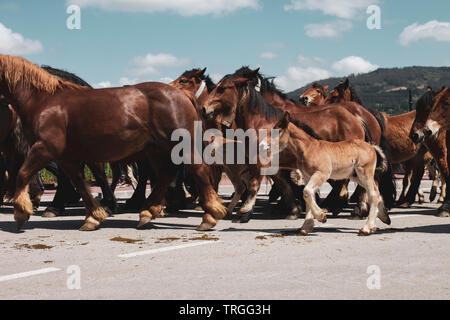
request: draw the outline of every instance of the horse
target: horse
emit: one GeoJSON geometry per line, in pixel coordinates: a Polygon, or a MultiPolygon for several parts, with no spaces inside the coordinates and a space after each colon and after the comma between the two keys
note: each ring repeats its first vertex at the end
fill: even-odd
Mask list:
{"type": "MultiPolygon", "coordinates": [[[[322,106],[315,108],[306,108],[302,105],[298,105],[279,90],[276,87],[273,82],[264,77],[258,73],[259,70],[252,71],[255,75],[250,83],[253,86],[261,93],[268,102],[289,112],[293,118],[301,117],[302,121],[310,126],[322,137],[326,140],[334,142],[354,139],[369,140],[374,142],[379,145],[385,150],[387,143],[382,133],[381,123],[372,114],[359,104],[352,102],[335,102],[330,106],[322,106]]],[[[336,216],[348,202],[347,181],[339,181],[333,189],[325,201],[323,205],[330,208],[336,216]]],[[[359,206],[356,207],[353,213],[354,217],[363,217],[368,209],[362,196],[359,206]]],[[[390,181],[392,196],[387,197],[385,200],[386,207],[393,208],[396,191],[394,183],[390,181]]],[[[248,67],[243,67],[235,73],[246,78],[252,72],[248,67]]],[[[383,175],[384,179],[392,179],[392,175],[388,172],[383,175]]],[[[357,192],[361,191],[360,187],[357,192]]]]}
{"type": "MultiPolygon", "coordinates": [[[[146,201],[144,210],[140,212],[140,219],[138,227],[143,227],[159,216],[163,208],[162,203],[167,187],[175,179],[176,167],[171,160],[171,152],[176,144],[171,139],[172,133],[179,128],[190,134],[191,146],[195,146],[194,139],[194,124],[198,116],[189,99],[177,89],[165,84],[154,82],[148,82],[120,88],[90,89],[65,81],[49,74],[42,69],[23,58],[19,57],[0,55],[0,91],[12,104],[23,124],[25,135],[31,147],[26,159],[18,174],[14,201],[14,217],[19,231],[33,213],[31,203],[27,192],[27,186],[31,177],[53,160],[57,162],[69,176],[84,200],[86,211],[86,219],[80,231],[92,231],[97,229],[107,216],[106,212],[97,202],[89,191],[79,167],[79,162],[91,163],[124,161],[138,154],[145,154],[155,171],[159,173],[160,178],[152,193],[146,201]]],[[[226,210],[217,194],[213,189],[209,177],[209,169],[203,161],[199,164],[194,164],[198,156],[195,149],[187,155],[192,162],[186,166],[191,170],[199,185],[201,202],[205,211],[202,222],[198,229],[202,231],[211,229],[225,216],[226,210]]]]}
{"type": "MultiPolygon", "coordinates": [[[[449,173],[449,169],[446,163],[445,153],[442,152],[445,144],[445,136],[441,135],[437,140],[430,139],[424,140],[425,149],[420,146],[413,143],[408,137],[416,115],[416,111],[411,112],[395,116],[390,116],[385,113],[381,113],[375,110],[369,110],[379,119],[384,129],[384,135],[389,142],[388,146],[389,150],[390,159],[393,164],[404,163],[405,168],[410,168],[411,173],[407,172],[407,176],[405,182],[410,182],[403,185],[402,196],[396,204],[401,207],[410,207],[415,201],[416,194],[421,192],[420,185],[424,172],[424,168],[430,160],[430,155],[426,153],[428,149],[434,159],[435,158],[441,174],[443,178],[440,180],[445,181],[449,173]],[[412,178],[408,179],[411,174],[412,178]]],[[[348,79],[342,82],[327,96],[326,101],[355,101],[363,106],[364,104],[356,91],[350,84],[348,79]]],[[[430,93],[427,93],[417,101],[417,108],[426,108],[422,105],[430,105],[430,93]]],[[[439,201],[444,201],[446,187],[444,183],[439,201]]]]}
{"type": "MultiPolygon", "coordinates": [[[[434,96],[432,107],[428,106],[420,110],[417,110],[417,113],[415,121],[411,131],[411,137],[413,141],[418,142],[427,137],[436,139],[442,134],[446,134],[447,165],[449,165],[450,136],[449,131],[450,111],[449,113],[450,99],[450,87],[444,87],[434,96]]],[[[450,194],[448,191],[443,204],[438,210],[437,215],[441,217],[450,217],[450,194]]],[[[449,178],[447,175],[447,185],[449,182],[449,178]]]]}
{"type": "Polygon", "coordinates": [[[268,103],[258,91],[248,84],[254,80],[249,77],[240,77],[234,75],[223,78],[210,95],[203,107],[206,116],[224,119],[229,122],[235,122],[239,128],[244,130],[253,129],[281,129],[279,138],[269,136],[265,144],[271,153],[272,147],[272,142],[279,144],[280,167],[291,169],[299,169],[308,182],[304,190],[304,198],[307,205],[306,218],[300,233],[305,236],[312,231],[314,226],[314,218],[321,222],[326,222],[326,215],[315,201],[315,193],[318,188],[329,179],[352,179],[367,189],[369,195],[370,211],[366,225],[360,231],[360,235],[370,235],[376,231],[375,220],[377,216],[385,223],[390,224],[390,220],[385,210],[382,198],[374,179],[375,171],[384,171],[387,167],[387,161],[381,149],[362,140],[354,140],[339,142],[323,141],[308,125],[290,117],[289,113],[268,103]]]}
{"type": "MultiPolygon", "coordinates": [[[[238,202],[242,199],[243,203],[239,211],[232,218],[232,223],[248,223],[253,215],[257,194],[260,188],[262,177],[259,175],[256,167],[252,165],[229,164],[219,165],[215,164],[211,166],[213,174],[213,180],[218,188],[222,172],[225,172],[232,182],[235,191],[227,210],[227,214],[231,216],[238,202]]],[[[170,84],[186,93],[191,99],[195,99],[197,106],[202,106],[207,99],[209,94],[216,86],[209,76],[205,75],[206,68],[202,69],[194,69],[186,71],[178,78],[172,82],[170,84]]],[[[223,129],[214,121],[208,121],[203,118],[204,124],[206,128],[223,129]]],[[[296,217],[296,211],[290,215],[296,217]]],[[[199,113],[202,110],[198,109],[199,113]]]]}
{"type": "MultiPolygon", "coordinates": [[[[10,168],[8,171],[10,176],[7,197],[11,199],[15,190],[15,182],[17,175],[19,169],[25,159],[26,154],[29,150],[29,146],[24,136],[21,122],[13,108],[9,107],[1,110],[11,113],[9,117],[2,117],[4,123],[6,119],[11,120],[8,125],[2,124],[2,128],[10,127],[9,134],[7,140],[3,140],[8,147],[8,156],[10,159],[10,168]]],[[[44,211],[42,216],[48,218],[54,217],[64,212],[66,203],[76,202],[80,199],[80,195],[76,192],[68,177],[59,168],[54,162],[45,167],[57,178],[58,186],[56,192],[51,204],[44,211]]],[[[102,190],[104,197],[102,204],[111,214],[117,210],[117,203],[113,193],[109,187],[102,163],[101,164],[95,164],[90,167],[96,180],[102,190]]],[[[50,74],[75,84],[88,88],[92,88],[86,81],[71,73],[45,65],[41,67],[50,74]]],[[[43,192],[38,184],[37,177],[33,177],[30,184],[30,191],[33,201],[34,207],[38,208],[40,198],[43,192]]]]}

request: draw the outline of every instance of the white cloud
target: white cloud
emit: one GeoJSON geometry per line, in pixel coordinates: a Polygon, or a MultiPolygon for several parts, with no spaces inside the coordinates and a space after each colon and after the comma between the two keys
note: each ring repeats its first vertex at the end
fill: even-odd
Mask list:
{"type": "Polygon", "coordinates": [[[368,6],[373,5],[379,3],[379,0],[312,0],[291,0],[291,3],[289,5],[285,5],[284,8],[286,11],[295,10],[320,10],[324,14],[329,15],[336,16],[340,18],[349,19],[355,18],[360,12],[365,11],[368,6]]]}
{"type": "Polygon", "coordinates": [[[327,70],[315,67],[309,67],[293,66],[288,68],[286,74],[282,76],[275,79],[275,84],[281,88],[285,91],[291,91],[299,88],[311,82],[320,80],[328,78],[333,75],[327,70]]]}
{"type": "Polygon", "coordinates": [[[357,74],[369,72],[373,71],[379,68],[379,67],[360,57],[351,56],[345,58],[330,65],[328,62],[323,59],[318,57],[306,57],[300,54],[297,59],[297,64],[288,68],[284,75],[276,78],[275,81],[276,85],[285,91],[289,92],[297,89],[315,81],[326,79],[331,77],[346,76],[353,73],[357,74]]]}
{"type": "Polygon", "coordinates": [[[268,59],[273,59],[277,57],[278,55],[272,52],[263,52],[260,56],[261,58],[268,59]]]}
{"type": "Polygon", "coordinates": [[[129,85],[133,85],[137,83],[138,83],[138,79],[130,79],[127,77],[123,77],[119,79],[119,85],[122,86],[129,85]]]}
{"type": "Polygon", "coordinates": [[[218,83],[224,76],[223,74],[214,73],[209,75],[211,79],[214,83],[218,83]]]}
{"type": "Polygon", "coordinates": [[[351,30],[353,26],[352,22],[343,20],[338,21],[324,24],[309,24],[305,26],[306,33],[308,37],[315,38],[330,38],[339,37],[344,32],[351,30]]]}
{"type": "Polygon", "coordinates": [[[243,8],[258,9],[261,7],[259,0],[180,0],[97,0],[68,0],[68,4],[75,4],[84,7],[97,7],[102,9],[116,11],[139,12],[145,12],[150,13],[167,11],[185,16],[206,15],[212,14],[215,15],[220,15],[230,13],[243,8]]]}
{"type": "Polygon", "coordinates": [[[4,54],[19,55],[26,55],[37,54],[43,51],[43,45],[38,41],[24,38],[21,34],[15,33],[0,22],[0,53],[4,54]]]}
{"type": "Polygon", "coordinates": [[[108,88],[112,87],[112,83],[109,81],[104,81],[96,84],[94,84],[94,88],[100,89],[101,88],[108,88]]]}
{"type": "Polygon", "coordinates": [[[375,65],[368,61],[360,57],[354,56],[349,56],[333,64],[332,67],[336,72],[337,70],[338,75],[343,76],[354,74],[366,73],[374,71],[380,67],[375,65]]]}
{"type": "Polygon", "coordinates": [[[161,53],[159,54],[148,54],[142,57],[143,56],[135,57],[132,61],[132,65],[135,67],[129,72],[136,76],[140,76],[160,74],[159,67],[177,67],[186,65],[189,63],[189,59],[178,58],[170,54],[161,53]]]}
{"type": "Polygon", "coordinates": [[[406,46],[414,42],[418,41],[422,39],[429,38],[433,39],[437,41],[446,42],[450,42],[450,22],[441,22],[434,20],[426,23],[422,25],[415,23],[405,28],[401,34],[400,33],[399,41],[401,45],[406,46]]]}
{"type": "Polygon", "coordinates": [[[175,80],[169,77],[163,77],[162,79],[161,77],[159,81],[163,83],[168,84],[172,82],[173,81],[175,80]]]}

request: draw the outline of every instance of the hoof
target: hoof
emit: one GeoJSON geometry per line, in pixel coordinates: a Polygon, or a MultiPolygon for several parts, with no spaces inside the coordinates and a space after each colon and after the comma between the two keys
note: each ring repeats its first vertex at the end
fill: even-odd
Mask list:
{"type": "Polygon", "coordinates": [[[197,211],[203,211],[203,208],[199,205],[197,206],[192,210],[197,211]]]}
{"type": "Polygon", "coordinates": [[[321,223],[326,223],[327,221],[327,215],[325,214],[323,214],[316,219],[321,223]]]}
{"type": "Polygon", "coordinates": [[[391,225],[391,220],[388,214],[386,213],[380,213],[379,212],[378,217],[383,223],[387,225],[391,225]]]}
{"type": "Polygon", "coordinates": [[[18,232],[22,230],[23,228],[23,227],[28,220],[19,220],[21,221],[16,221],[17,225],[17,230],[18,232]]]}
{"type": "Polygon", "coordinates": [[[243,224],[248,223],[251,219],[253,215],[253,210],[249,211],[250,212],[240,214],[240,218],[239,223],[243,224]]]}
{"type": "Polygon", "coordinates": [[[406,202],[399,204],[398,207],[401,208],[407,209],[411,207],[411,204],[410,204],[406,202]]]}
{"type": "Polygon", "coordinates": [[[140,220],[138,224],[137,229],[143,229],[147,224],[151,223],[152,219],[152,218],[147,216],[143,216],[139,218],[141,219],[140,220]]]}
{"type": "Polygon", "coordinates": [[[301,229],[300,228],[299,234],[303,236],[307,236],[309,233],[307,230],[301,229]]]}
{"type": "Polygon", "coordinates": [[[98,229],[99,225],[97,225],[91,222],[87,222],[78,230],[87,232],[90,231],[94,231],[98,229]]]}
{"type": "Polygon", "coordinates": [[[360,230],[358,234],[360,236],[369,236],[374,233],[375,233],[377,229],[375,228],[373,228],[369,230],[365,229],[367,228],[364,228],[360,229],[360,230]]]}
{"type": "Polygon", "coordinates": [[[438,212],[436,216],[442,218],[446,218],[450,217],[450,213],[447,211],[442,211],[438,212]]]}
{"type": "Polygon", "coordinates": [[[286,220],[290,220],[292,221],[297,220],[300,218],[296,215],[290,215],[286,217],[286,220]]]}
{"type": "Polygon", "coordinates": [[[309,233],[313,231],[315,225],[313,220],[306,220],[303,225],[299,232],[301,236],[302,235],[305,236],[309,234],[309,233]]]}
{"type": "Polygon", "coordinates": [[[211,223],[207,222],[204,222],[195,230],[200,231],[208,231],[212,230],[215,226],[216,224],[211,223]]]}
{"type": "Polygon", "coordinates": [[[49,210],[45,211],[42,215],[42,218],[53,218],[57,217],[57,214],[51,211],[47,211],[49,210]]]}

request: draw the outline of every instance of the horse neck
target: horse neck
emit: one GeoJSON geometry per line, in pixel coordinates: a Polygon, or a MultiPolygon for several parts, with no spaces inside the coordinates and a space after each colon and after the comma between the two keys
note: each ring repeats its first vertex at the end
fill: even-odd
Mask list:
{"type": "Polygon", "coordinates": [[[290,144],[295,146],[297,152],[303,155],[307,153],[307,149],[312,146],[317,144],[321,142],[320,141],[315,139],[308,134],[303,130],[292,123],[289,123],[287,130],[289,134],[290,138],[290,144]]]}
{"type": "Polygon", "coordinates": [[[43,93],[38,92],[37,90],[31,87],[25,86],[21,83],[11,90],[5,84],[1,87],[3,88],[5,97],[10,101],[13,108],[16,112],[19,117],[22,121],[22,122],[26,122],[27,117],[28,113],[27,111],[32,105],[43,93]]]}

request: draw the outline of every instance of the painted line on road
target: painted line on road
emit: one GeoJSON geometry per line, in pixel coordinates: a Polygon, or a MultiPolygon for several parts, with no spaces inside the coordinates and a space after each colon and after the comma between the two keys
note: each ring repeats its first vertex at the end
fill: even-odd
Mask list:
{"type": "Polygon", "coordinates": [[[142,251],[127,254],[123,254],[117,256],[120,258],[128,258],[140,256],[148,255],[165,252],[169,251],[176,250],[193,247],[210,244],[219,242],[221,241],[203,241],[201,242],[188,244],[175,246],[159,248],[150,250],[142,251]]]}
{"type": "Polygon", "coordinates": [[[18,279],[37,275],[44,274],[52,272],[60,271],[62,269],[56,268],[45,268],[43,269],[42,269],[26,272],[8,275],[4,276],[0,276],[0,282],[1,282],[18,279]]]}

